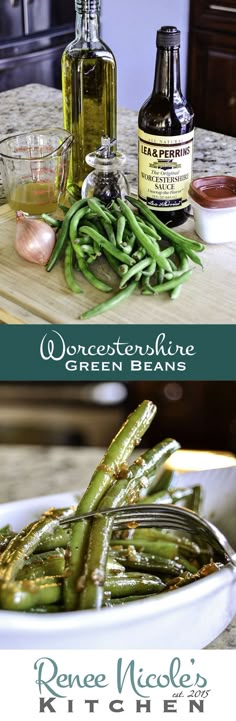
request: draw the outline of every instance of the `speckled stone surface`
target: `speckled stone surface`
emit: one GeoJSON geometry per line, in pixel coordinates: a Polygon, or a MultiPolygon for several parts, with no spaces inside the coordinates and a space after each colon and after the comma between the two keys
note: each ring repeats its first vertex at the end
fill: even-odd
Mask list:
{"type": "MultiPolygon", "coordinates": [[[[61,91],[41,85],[34,84],[7,91],[0,94],[0,114],[1,120],[0,139],[16,132],[23,132],[35,128],[55,126],[63,127],[61,91]]],[[[193,175],[196,176],[221,174],[236,175],[236,138],[196,128],[194,148],[193,175]]],[[[120,149],[124,151],[127,157],[126,169],[130,187],[134,193],[137,189],[137,113],[126,109],[120,109],[118,113],[118,144],[120,149]]],[[[5,203],[5,195],[0,176],[0,203],[5,203]]]]}
{"type": "MultiPolygon", "coordinates": [[[[96,448],[51,447],[7,446],[1,445],[0,450],[1,482],[0,487],[0,503],[12,501],[42,495],[73,491],[79,491],[80,486],[86,486],[96,465],[102,457],[103,453],[102,449],[96,448]]],[[[233,621],[221,635],[206,648],[210,649],[236,649],[236,616],[233,621]]]]}

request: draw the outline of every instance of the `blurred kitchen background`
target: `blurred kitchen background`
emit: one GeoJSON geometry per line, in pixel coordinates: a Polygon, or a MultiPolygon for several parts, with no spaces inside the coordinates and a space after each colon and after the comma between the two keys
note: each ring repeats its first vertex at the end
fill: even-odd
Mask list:
{"type": "Polygon", "coordinates": [[[0,444],[19,445],[25,444],[45,446],[103,447],[107,446],[129,412],[135,408],[143,399],[148,398],[157,404],[158,411],[149,431],[145,435],[142,445],[146,447],[170,436],[176,438],[180,443],[182,448],[191,449],[219,451],[236,454],[236,382],[191,381],[137,381],[139,382],[60,383],[0,383],[0,444]]]}
{"type": "MultiPolygon", "coordinates": [[[[102,37],[111,47],[116,57],[118,66],[118,105],[129,109],[138,110],[145,99],[151,92],[154,74],[156,29],[164,24],[177,25],[181,31],[181,65],[182,87],[195,111],[196,126],[236,136],[236,0],[164,0],[114,0],[102,0],[102,37]]],[[[0,0],[0,91],[7,90],[31,83],[38,83],[61,88],[60,60],[63,49],[74,36],[74,0],[0,0]]]]}

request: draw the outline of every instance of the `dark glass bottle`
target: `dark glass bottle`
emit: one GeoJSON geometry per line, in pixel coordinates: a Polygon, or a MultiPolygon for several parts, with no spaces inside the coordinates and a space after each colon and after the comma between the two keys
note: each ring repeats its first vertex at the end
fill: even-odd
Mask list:
{"type": "Polygon", "coordinates": [[[176,27],[163,26],[157,33],[157,55],[154,84],[152,94],[145,102],[139,112],[138,124],[139,128],[139,169],[138,192],[139,196],[163,221],[173,225],[178,225],[184,222],[189,205],[188,190],[191,178],[194,117],[193,110],[181,93],[179,52],[180,44],[180,33],[176,27]]]}

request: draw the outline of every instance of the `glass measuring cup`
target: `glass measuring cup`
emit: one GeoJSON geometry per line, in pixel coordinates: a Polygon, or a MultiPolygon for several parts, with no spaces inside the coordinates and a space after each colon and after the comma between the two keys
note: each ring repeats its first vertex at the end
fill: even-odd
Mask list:
{"type": "Polygon", "coordinates": [[[30,132],[9,136],[0,141],[0,157],[3,180],[9,206],[14,210],[20,210],[35,216],[56,211],[60,198],[65,192],[69,167],[70,153],[73,137],[70,133],[62,129],[54,128],[36,129],[30,132]]]}

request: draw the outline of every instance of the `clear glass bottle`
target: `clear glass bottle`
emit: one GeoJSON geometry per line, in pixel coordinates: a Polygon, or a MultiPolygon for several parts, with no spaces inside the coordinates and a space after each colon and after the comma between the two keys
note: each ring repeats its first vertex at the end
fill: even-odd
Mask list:
{"type": "Polygon", "coordinates": [[[123,168],[126,161],[126,157],[123,153],[116,151],[112,151],[111,149],[115,142],[108,137],[102,137],[101,142],[101,147],[86,156],[86,163],[95,169],[89,174],[83,182],[81,194],[83,198],[91,197],[95,196],[107,205],[117,198],[124,198],[129,192],[129,187],[128,182],[123,172],[123,168]]]}
{"type": "Polygon", "coordinates": [[[189,205],[188,190],[191,179],[194,118],[193,110],[181,92],[179,51],[180,45],[180,32],[174,26],[164,26],[157,33],[157,54],[154,85],[151,96],[146,100],[139,112],[138,124],[139,128],[139,173],[138,190],[139,196],[163,221],[173,225],[178,225],[186,220],[186,211],[189,205]]]}
{"type": "Polygon", "coordinates": [[[80,197],[83,180],[89,171],[85,159],[87,155],[100,145],[101,136],[107,135],[111,138],[116,137],[116,64],[114,56],[109,48],[103,42],[99,36],[100,0],[75,0],[76,20],[76,37],[66,48],[62,57],[62,83],[64,127],[72,133],[74,137],[68,183],[68,190],[76,197],[80,197]]]}

